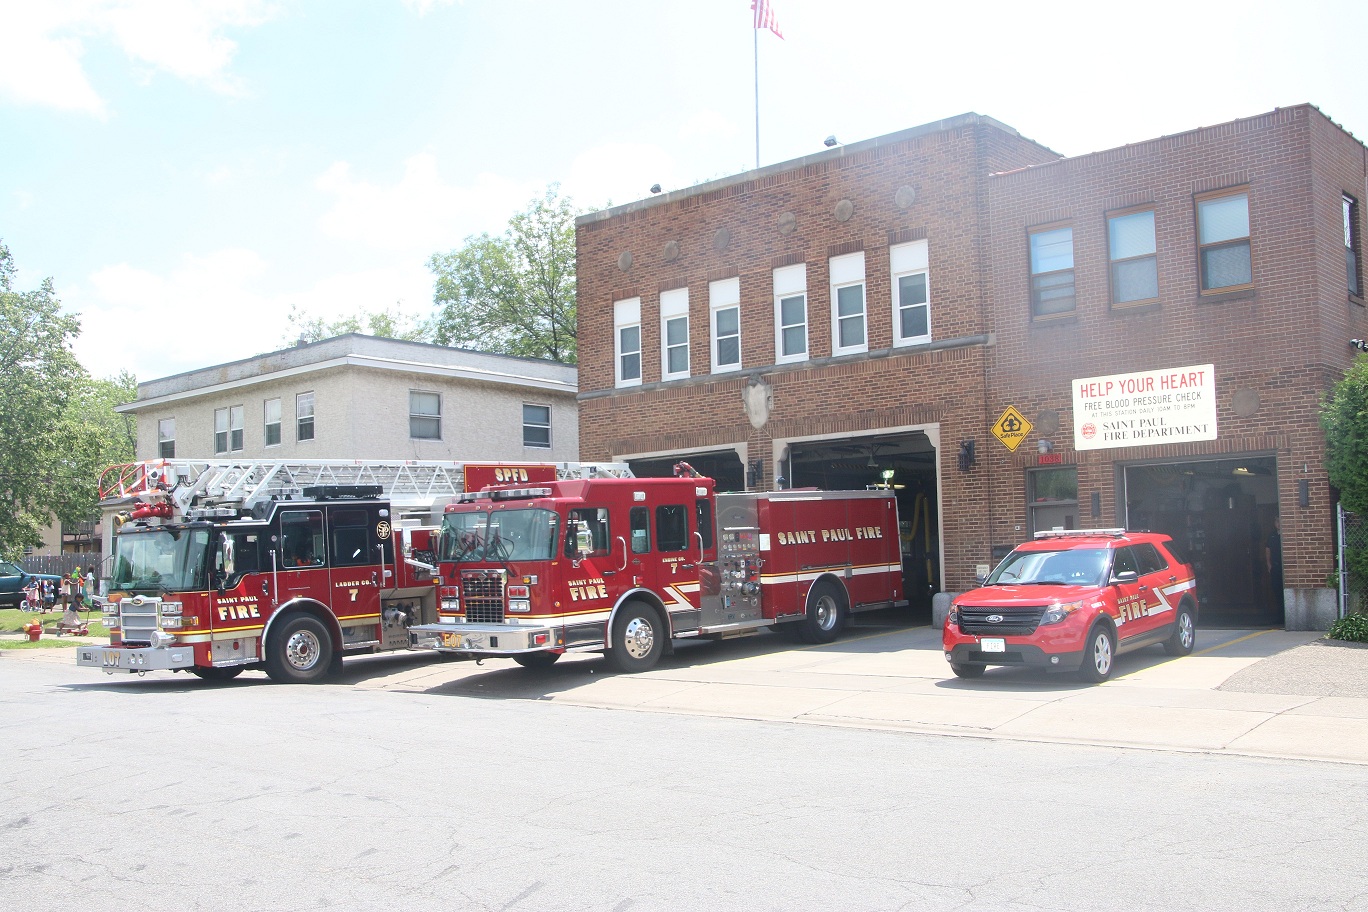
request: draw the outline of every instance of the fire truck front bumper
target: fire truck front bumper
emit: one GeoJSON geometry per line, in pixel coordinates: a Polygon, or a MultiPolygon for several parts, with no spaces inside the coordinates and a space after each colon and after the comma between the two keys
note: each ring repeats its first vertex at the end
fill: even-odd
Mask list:
{"type": "Polygon", "coordinates": [[[564,646],[563,628],[549,626],[497,624],[437,624],[411,627],[412,647],[430,649],[441,652],[479,656],[506,656],[557,649],[564,646]]]}
{"type": "Polygon", "coordinates": [[[177,645],[166,647],[144,647],[82,646],[77,649],[77,666],[99,668],[110,674],[118,672],[131,673],[188,668],[194,666],[194,650],[192,645],[177,645]]]}

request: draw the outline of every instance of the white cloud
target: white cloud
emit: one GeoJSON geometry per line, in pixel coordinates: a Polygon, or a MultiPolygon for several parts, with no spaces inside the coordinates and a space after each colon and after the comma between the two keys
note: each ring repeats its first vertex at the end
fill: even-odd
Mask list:
{"type": "Polygon", "coordinates": [[[7,4],[0,34],[0,96],[22,103],[83,112],[104,118],[108,107],[90,81],[81,61],[88,42],[111,41],[134,62],[188,81],[203,83],[218,92],[239,93],[240,84],[228,71],[237,44],[224,35],[225,29],[254,27],[271,19],[276,9],[265,0],[46,0],[7,4]]]}
{"type": "Polygon", "coordinates": [[[610,203],[618,205],[650,196],[649,187],[658,183],[665,192],[682,188],[680,173],[673,157],[658,145],[637,143],[611,143],[587,149],[575,158],[563,183],[563,190],[582,207],[596,208],[610,203]]]}

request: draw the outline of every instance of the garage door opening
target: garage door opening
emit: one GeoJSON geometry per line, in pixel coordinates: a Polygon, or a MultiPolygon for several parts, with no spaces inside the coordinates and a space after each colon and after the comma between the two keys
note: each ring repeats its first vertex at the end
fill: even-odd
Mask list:
{"type": "Polygon", "coordinates": [[[746,491],[744,467],[736,450],[724,450],[711,453],[696,454],[628,460],[628,465],[636,477],[669,477],[673,475],[675,465],[681,461],[687,462],[702,475],[714,479],[716,483],[716,491],[722,493],[746,491]]]}
{"type": "Polygon", "coordinates": [[[1280,550],[1280,540],[1273,535],[1278,513],[1276,459],[1270,455],[1194,462],[1126,466],[1123,473],[1127,528],[1150,530],[1170,534],[1181,556],[1191,562],[1197,574],[1200,622],[1210,626],[1281,626],[1284,622],[1280,553],[1267,554],[1267,549],[1280,550]],[[1275,569],[1269,571],[1270,555],[1275,569]]]}

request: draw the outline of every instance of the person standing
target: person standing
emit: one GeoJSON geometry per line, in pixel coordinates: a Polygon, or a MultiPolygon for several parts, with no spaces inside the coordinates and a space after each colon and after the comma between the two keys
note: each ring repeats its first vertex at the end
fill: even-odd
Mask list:
{"type": "Polygon", "coordinates": [[[1273,604],[1279,611],[1285,610],[1284,601],[1284,586],[1280,522],[1278,517],[1273,518],[1273,528],[1266,540],[1264,549],[1266,567],[1268,571],[1273,604]]]}

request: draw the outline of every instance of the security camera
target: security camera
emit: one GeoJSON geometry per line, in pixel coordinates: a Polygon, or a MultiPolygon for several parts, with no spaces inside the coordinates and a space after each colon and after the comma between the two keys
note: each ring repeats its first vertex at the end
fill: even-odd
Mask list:
{"type": "Polygon", "coordinates": [[[1351,339],[1350,342],[1351,346],[1362,352],[1368,352],[1368,340],[1358,339],[1351,339]]]}

